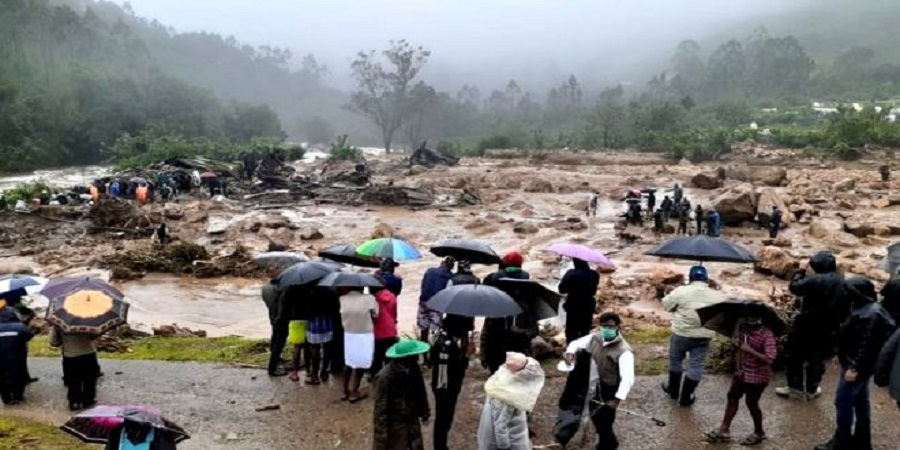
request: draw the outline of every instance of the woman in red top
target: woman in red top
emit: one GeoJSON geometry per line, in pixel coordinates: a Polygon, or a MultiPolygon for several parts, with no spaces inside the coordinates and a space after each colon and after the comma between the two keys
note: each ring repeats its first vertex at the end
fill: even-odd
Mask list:
{"type": "Polygon", "coordinates": [[[773,332],[763,324],[760,317],[749,317],[737,330],[735,345],[738,350],[735,355],[737,371],[733,378],[731,387],[727,395],[727,404],[725,414],[719,429],[705,434],[706,441],[712,443],[731,442],[730,426],[738,411],[740,398],[745,397],[745,402],[754,423],[754,432],[740,441],[741,445],[749,446],[759,444],[767,438],[763,425],[763,417],[759,402],[764,391],[774,374],[772,367],[777,355],[777,345],[773,332]]]}
{"type": "Polygon", "coordinates": [[[397,296],[388,288],[383,288],[375,294],[376,301],[380,312],[374,322],[375,352],[371,369],[370,376],[376,376],[384,364],[386,351],[397,342],[397,296]]]}

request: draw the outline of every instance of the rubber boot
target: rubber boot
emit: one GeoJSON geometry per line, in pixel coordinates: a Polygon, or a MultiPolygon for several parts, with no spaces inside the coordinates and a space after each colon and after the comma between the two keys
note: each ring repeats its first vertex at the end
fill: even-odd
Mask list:
{"type": "Polygon", "coordinates": [[[682,380],[682,372],[676,372],[670,371],[669,374],[668,382],[661,383],[662,390],[669,395],[672,400],[678,400],[680,395],[682,380]]]}
{"type": "Polygon", "coordinates": [[[685,407],[689,407],[693,405],[695,401],[695,397],[694,392],[699,383],[700,382],[686,377],[685,376],[680,394],[679,402],[680,406],[685,407]]]}

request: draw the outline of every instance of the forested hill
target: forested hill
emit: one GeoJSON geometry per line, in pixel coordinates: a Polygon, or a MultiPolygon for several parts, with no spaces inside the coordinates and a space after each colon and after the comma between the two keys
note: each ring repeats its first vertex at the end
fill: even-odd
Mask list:
{"type": "Polygon", "coordinates": [[[321,68],[310,59],[299,73],[287,69],[288,51],[240,45],[236,40],[203,33],[177,34],[158,23],[146,21],[112,3],[87,0],[4,0],[0,16],[0,171],[12,171],[56,165],[90,163],[105,160],[112,145],[124,134],[135,135],[150,127],[186,137],[237,145],[258,137],[282,138],[287,134],[275,110],[296,112],[301,99],[332,97],[331,104],[340,105],[340,94],[320,86],[321,68]]]}

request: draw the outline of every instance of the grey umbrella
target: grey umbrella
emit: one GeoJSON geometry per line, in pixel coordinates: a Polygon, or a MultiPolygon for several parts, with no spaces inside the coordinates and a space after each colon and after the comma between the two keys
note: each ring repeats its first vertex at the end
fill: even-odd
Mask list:
{"type": "Polygon", "coordinates": [[[334,272],[326,276],[319,282],[319,286],[328,287],[383,287],[383,283],[379,279],[372,275],[363,273],[334,272]]]}
{"type": "Polygon", "coordinates": [[[464,259],[469,261],[474,264],[483,264],[487,265],[500,264],[502,260],[497,253],[487,244],[479,241],[464,239],[447,239],[439,242],[430,249],[433,254],[440,257],[446,257],[451,256],[457,259],[464,259]]]}
{"type": "Polygon", "coordinates": [[[282,288],[290,286],[300,286],[309,284],[320,280],[328,275],[341,269],[340,265],[336,263],[324,262],[302,262],[293,265],[281,272],[275,280],[275,284],[282,288]]]}
{"type": "Polygon", "coordinates": [[[336,245],[318,252],[319,256],[324,259],[341,263],[349,264],[356,267],[379,268],[380,264],[379,258],[361,256],[356,253],[355,247],[347,245],[336,245]]]}
{"type": "Polygon", "coordinates": [[[519,314],[523,311],[513,298],[501,290],[490,286],[480,285],[459,285],[449,287],[434,295],[426,304],[429,308],[440,312],[468,317],[479,317],[496,318],[514,316],[519,314]]]}
{"type": "Polygon", "coordinates": [[[652,249],[644,254],[665,258],[689,260],[703,262],[750,263],[758,262],[758,258],[751,252],[744,247],[721,238],[711,237],[703,235],[672,239],[661,244],[652,249]]]}

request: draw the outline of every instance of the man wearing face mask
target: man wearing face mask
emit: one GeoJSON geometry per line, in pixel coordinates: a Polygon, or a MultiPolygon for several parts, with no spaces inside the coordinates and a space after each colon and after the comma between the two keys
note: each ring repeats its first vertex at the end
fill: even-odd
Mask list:
{"type": "Polygon", "coordinates": [[[836,429],[832,439],[826,443],[815,447],[816,450],[871,450],[871,407],[869,399],[869,390],[870,380],[874,372],[879,352],[895,329],[895,324],[889,313],[878,303],[875,288],[871,281],[863,277],[852,277],[845,282],[846,295],[851,299],[852,313],[841,325],[838,337],[838,357],[841,367],[841,374],[835,396],[836,418],[836,429]]]}
{"type": "Polygon", "coordinates": [[[626,399],[635,382],[634,363],[634,354],[630,346],[621,335],[621,317],[612,311],[600,315],[600,330],[571,342],[568,346],[564,358],[569,365],[574,364],[578,351],[586,351],[590,356],[591,366],[595,367],[599,380],[596,385],[587,389],[594,388],[595,392],[587,397],[590,398],[589,411],[599,439],[596,450],[617,450],[619,443],[613,428],[619,404],[626,399]]]}

